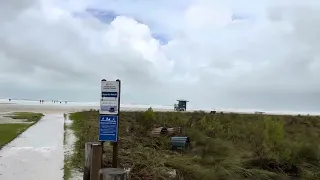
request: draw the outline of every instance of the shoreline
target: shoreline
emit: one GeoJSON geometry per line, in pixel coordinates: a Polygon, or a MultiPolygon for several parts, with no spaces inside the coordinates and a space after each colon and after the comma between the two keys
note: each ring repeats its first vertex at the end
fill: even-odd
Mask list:
{"type": "MultiPolygon", "coordinates": [[[[42,104],[34,103],[0,103],[0,114],[4,113],[21,112],[31,112],[51,114],[54,113],[69,113],[87,110],[93,109],[98,110],[100,106],[89,104],[78,104],[74,103],[66,104],[52,104],[51,102],[42,104]]],[[[320,112],[309,112],[287,111],[264,111],[248,109],[247,110],[239,109],[230,109],[214,108],[210,110],[208,109],[194,109],[188,108],[186,112],[202,111],[207,112],[216,111],[217,114],[221,112],[225,113],[246,114],[255,114],[260,113],[268,115],[294,115],[292,116],[301,115],[320,116],[320,112]]],[[[171,108],[168,106],[144,105],[121,105],[121,111],[146,111],[150,107],[157,112],[174,112],[173,107],[171,108]]]]}

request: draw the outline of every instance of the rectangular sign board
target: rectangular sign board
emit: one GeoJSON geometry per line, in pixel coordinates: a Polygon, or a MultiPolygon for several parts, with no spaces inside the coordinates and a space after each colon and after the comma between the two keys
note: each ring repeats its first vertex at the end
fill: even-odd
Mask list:
{"type": "Polygon", "coordinates": [[[118,116],[116,115],[100,115],[99,132],[99,141],[106,141],[117,142],[118,140],[118,116]]]}
{"type": "Polygon", "coordinates": [[[119,113],[119,107],[118,107],[120,103],[119,104],[120,97],[119,99],[120,93],[120,82],[118,81],[101,81],[101,87],[100,106],[100,114],[115,114],[115,115],[119,113]]]}

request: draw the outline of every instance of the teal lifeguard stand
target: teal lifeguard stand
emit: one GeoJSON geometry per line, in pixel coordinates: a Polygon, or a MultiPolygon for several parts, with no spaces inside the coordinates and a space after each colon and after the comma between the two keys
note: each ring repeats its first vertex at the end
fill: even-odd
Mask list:
{"type": "Polygon", "coordinates": [[[179,103],[174,105],[174,110],[177,111],[186,111],[187,107],[187,102],[189,102],[189,101],[181,99],[177,100],[178,101],[178,102],[179,103]]]}

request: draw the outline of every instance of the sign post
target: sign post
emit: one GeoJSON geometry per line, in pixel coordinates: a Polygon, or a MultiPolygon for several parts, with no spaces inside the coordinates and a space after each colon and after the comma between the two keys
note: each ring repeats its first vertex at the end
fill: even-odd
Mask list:
{"type": "Polygon", "coordinates": [[[117,168],[118,145],[118,139],[120,107],[120,98],[121,86],[121,82],[118,78],[116,81],[108,81],[104,79],[101,82],[100,111],[98,112],[100,113],[99,122],[99,141],[103,142],[102,143],[102,146],[105,141],[112,142],[113,146],[113,151],[112,166],[113,168],[117,168]]]}

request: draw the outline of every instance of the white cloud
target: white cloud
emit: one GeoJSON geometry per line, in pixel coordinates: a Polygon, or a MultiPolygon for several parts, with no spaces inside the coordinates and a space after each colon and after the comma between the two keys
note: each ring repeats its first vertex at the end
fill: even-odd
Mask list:
{"type": "Polygon", "coordinates": [[[185,14],[185,18],[186,24],[188,29],[194,29],[199,30],[211,27],[217,28],[218,27],[224,27],[230,23],[231,23],[232,19],[232,12],[230,8],[230,7],[212,2],[205,1],[205,2],[198,3],[193,5],[186,10],[185,14]]]}
{"type": "Polygon", "coordinates": [[[162,104],[174,103],[175,98],[183,98],[191,100],[192,105],[198,107],[208,107],[284,109],[314,110],[319,104],[320,83],[317,79],[318,75],[320,50],[319,35],[319,3],[315,1],[261,1],[257,2],[249,0],[239,2],[234,0],[224,1],[164,1],[154,2],[142,0],[138,1],[111,1],[107,4],[102,1],[61,1],[46,0],[22,1],[13,0],[0,2],[0,96],[27,98],[35,98],[83,100],[98,100],[100,78],[121,79],[123,83],[123,95],[122,99],[124,103],[139,103],[162,104]],[[109,24],[105,24],[93,17],[75,18],[71,13],[83,11],[88,7],[110,10],[121,15],[116,18],[109,24]],[[163,45],[151,35],[155,32],[162,32],[170,37],[169,43],[163,45]],[[253,17],[239,21],[231,21],[234,12],[248,14],[253,17]],[[145,25],[133,18],[139,18],[145,25]]]}

